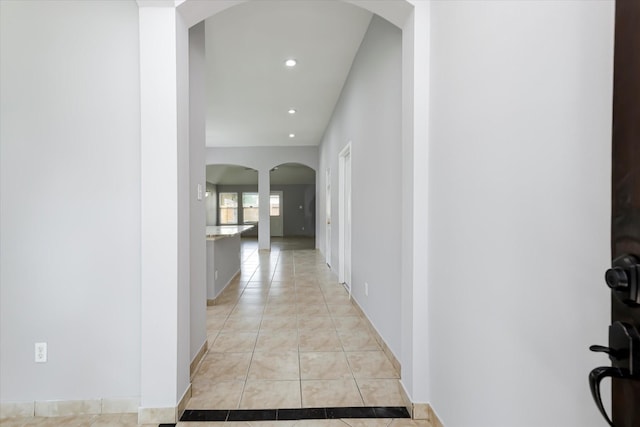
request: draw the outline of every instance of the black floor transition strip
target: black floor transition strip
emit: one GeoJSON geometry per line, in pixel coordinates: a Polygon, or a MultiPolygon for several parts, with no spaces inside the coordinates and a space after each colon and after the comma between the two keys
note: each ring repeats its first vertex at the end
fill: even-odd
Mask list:
{"type": "MultiPolygon", "coordinates": [[[[405,407],[333,407],[329,408],[315,408],[281,409],[243,410],[186,410],[179,421],[201,422],[214,421],[266,421],[289,420],[326,419],[357,418],[411,418],[405,407]]],[[[159,427],[173,427],[177,424],[160,424],[159,427]]]]}

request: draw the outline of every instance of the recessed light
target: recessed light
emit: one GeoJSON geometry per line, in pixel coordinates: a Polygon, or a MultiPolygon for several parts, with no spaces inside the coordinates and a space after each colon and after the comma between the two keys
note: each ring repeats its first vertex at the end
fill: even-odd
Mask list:
{"type": "Polygon", "coordinates": [[[289,109],[288,112],[290,114],[295,114],[297,111],[294,109],[289,109]]]}
{"type": "Polygon", "coordinates": [[[294,138],[295,136],[295,134],[291,133],[289,134],[289,138],[294,138]]]}
{"type": "Polygon", "coordinates": [[[285,65],[288,67],[294,67],[297,63],[298,62],[294,59],[289,59],[285,61],[285,65]]]}

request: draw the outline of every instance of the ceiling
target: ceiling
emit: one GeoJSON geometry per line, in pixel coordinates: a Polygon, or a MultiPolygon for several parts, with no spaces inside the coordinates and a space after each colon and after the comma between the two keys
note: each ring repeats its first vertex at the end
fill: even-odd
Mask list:
{"type": "MultiPolygon", "coordinates": [[[[208,183],[225,185],[258,185],[258,174],[255,169],[234,165],[207,165],[206,170],[206,180],[208,183]]],[[[272,185],[293,184],[315,184],[315,171],[304,165],[293,163],[287,163],[278,166],[271,170],[270,175],[270,182],[272,185]]]]}
{"type": "Polygon", "coordinates": [[[368,11],[341,1],[314,0],[280,1],[263,0],[246,2],[206,19],[207,114],[206,147],[265,146],[311,146],[318,145],[334,109],[356,53],[361,43],[372,16],[368,11]],[[291,58],[297,60],[297,66],[290,68],[283,63],[291,58]],[[296,109],[296,114],[289,114],[288,109],[296,109]]]}

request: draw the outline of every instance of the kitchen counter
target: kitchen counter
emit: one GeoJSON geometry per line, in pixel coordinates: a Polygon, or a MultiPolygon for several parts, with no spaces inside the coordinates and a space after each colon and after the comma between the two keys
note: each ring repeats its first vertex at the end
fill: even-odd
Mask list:
{"type": "Polygon", "coordinates": [[[245,231],[252,229],[255,225],[225,225],[221,226],[206,226],[206,234],[207,240],[213,240],[236,235],[240,234],[245,231]]]}
{"type": "Polygon", "coordinates": [[[206,266],[207,298],[208,302],[212,302],[233,280],[240,273],[241,263],[241,233],[254,227],[256,225],[226,225],[222,226],[206,226],[206,266]]]}

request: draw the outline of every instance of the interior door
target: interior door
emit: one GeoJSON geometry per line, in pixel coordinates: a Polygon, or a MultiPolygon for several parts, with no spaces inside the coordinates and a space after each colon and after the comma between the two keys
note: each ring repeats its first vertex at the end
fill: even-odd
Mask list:
{"type": "Polygon", "coordinates": [[[283,191],[271,191],[270,194],[270,235],[274,237],[283,237],[283,224],[284,220],[283,207],[283,191]]]}
{"type": "Polygon", "coordinates": [[[612,155],[612,212],[611,235],[612,268],[607,271],[605,277],[606,284],[611,288],[611,324],[609,328],[609,346],[592,346],[591,350],[606,352],[611,360],[611,366],[595,368],[589,376],[591,390],[602,414],[610,425],[617,427],[640,427],[640,76],[640,1],[617,0],[616,7],[613,108],[612,155]],[[612,380],[612,414],[611,420],[602,406],[599,388],[600,380],[610,376],[612,380]]]}
{"type": "MultiPolygon", "coordinates": [[[[617,259],[625,254],[640,256],[640,24],[640,1],[617,0],[616,5],[616,21],[614,67],[613,127],[612,139],[613,145],[612,198],[612,258],[617,259]]],[[[617,427],[640,427],[640,379],[633,380],[614,378],[612,384],[613,423],[617,427]]],[[[624,302],[614,293],[612,300],[612,322],[623,322],[631,325],[640,331],[640,306],[634,306],[624,302]]]]}

